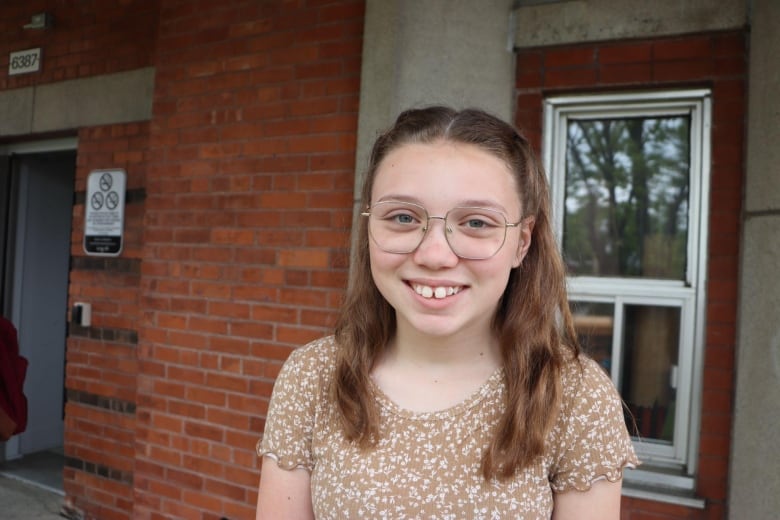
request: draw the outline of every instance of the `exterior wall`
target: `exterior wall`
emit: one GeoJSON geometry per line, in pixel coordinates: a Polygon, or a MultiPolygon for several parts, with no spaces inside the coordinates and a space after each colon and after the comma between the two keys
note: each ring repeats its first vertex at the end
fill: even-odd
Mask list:
{"type": "Polygon", "coordinates": [[[733,31],[623,42],[603,42],[522,49],[517,54],[517,123],[537,145],[541,145],[542,101],[545,96],[575,92],[596,92],[620,89],[655,89],[696,86],[711,87],[713,92],[712,160],[709,225],[714,237],[708,248],[707,316],[704,361],[702,419],[695,495],[706,500],[705,510],[634,498],[623,498],[623,518],[725,518],[729,459],[737,311],[736,304],[740,214],[742,202],[744,112],[746,108],[746,34],[740,31],[733,31]]]}
{"type": "Polygon", "coordinates": [[[101,3],[98,11],[90,2],[55,2],[44,0],[29,0],[3,2],[0,20],[0,86],[1,91],[135,70],[148,66],[154,62],[159,0],[132,0],[101,3]],[[36,47],[43,47],[43,67],[39,73],[8,76],[8,53],[36,47]],[[47,12],[55,19],[51,29],[24,29],[24,25],[30,23],[32,14],[47,12]]]}
{"type": "Polygon", "coordinates": [[[89,3],[66,3],[41,0],[5,2],[0,6],[0,111],[0,138],[59,131],[74,132],[76,128],[150,119],[151,113],[151,98],[154,75],[150,65],[154,63],[159,0],[132,0],[125,2],[105,2],[98,11],[89,3]],[[39,72],[9,76],[9,53],[37,47],[42,48],[42,66],[39,72]],[[33,14],[47,12],[54,18],[53,26],[46,29],[25,29],[33,14]]]}
{"type": "Polygon", "coordinates": [[[77,300],[91,303],[93,310],[92,327],[81,327],[72,322],[69,327],[66,367],[65,454],[64,488],[68,508],[88,512],[100,518],[122,518],[132,509],[136,424],[136,381],[138,373],[137,343],[141,317],[140,284],[144,219],[145,186],[148,163],[149,123],[143,122],[80,129],[76,177],[76,202],[74,207],[69,298],[69,308],[77,300]],[[91,170],[108,166],[122,168],[127,172],[126,203],[122,255],[116,258],[86,256],[82,248],[83,239],[86,180],[91,170]]]}
{"type": "Polygon", "coordinates": [[[154,112],[151,128],[141,284],[141,325],[139,333],[135,453],[133,518],[253,518],[260,464],[253,448],[261,433],[274,377],[292,349],[327,332],[340,302],[347,274],[364,7],[362,1],[187,2],[163,0],[160,18],[154,112]]]}

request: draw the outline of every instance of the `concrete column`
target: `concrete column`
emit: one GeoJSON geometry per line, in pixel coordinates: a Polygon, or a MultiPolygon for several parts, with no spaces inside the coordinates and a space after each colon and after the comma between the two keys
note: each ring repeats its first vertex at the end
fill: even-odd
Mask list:
{"type": "MultiPolygon", "coordinates": [[[[780,509],[780,450],[777,445],[780,428],[780,277],[777,270],[780,265],[780,134],[780,33],[780,3],[775,0],[753,0],[751,29],[746,189],[740,281],[739,322],[737,353],[737,374],[729,504],[729,518],[736,520],[757,518],[776,518],[780,509]]],[[[712,235],[717,237],[717,230],[712,230],[712,235]]]]}
{"type": "Polygon", "coordinates": [[[475,105],[510,121],[513,114],[513,85],[514,63],[510,37],[512,0],[367,0],[366,7],[357,152],[355,194],[359,196],[362,174],[366,167],[371,145],[380,131],[386,128],[402,109],[433,104],[444,104],[459,108],[475,105]]]}

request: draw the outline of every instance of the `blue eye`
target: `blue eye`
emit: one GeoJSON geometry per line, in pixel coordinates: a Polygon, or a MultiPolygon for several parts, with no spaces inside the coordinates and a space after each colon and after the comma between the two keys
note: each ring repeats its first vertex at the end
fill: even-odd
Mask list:
{"type": "Polygon", "coordinates": [[[398,223],[405,224],[410,224],[414,222],[414,217],[408,214],[399,214],[394,217],[394,218],[398,223]]]}

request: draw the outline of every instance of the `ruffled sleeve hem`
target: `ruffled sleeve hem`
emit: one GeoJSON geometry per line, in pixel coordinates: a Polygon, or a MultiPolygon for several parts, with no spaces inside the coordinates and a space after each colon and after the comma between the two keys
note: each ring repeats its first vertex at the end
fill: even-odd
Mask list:
{"type": "Polygon", "coordinates": [[[594,483],[604,480],[614,483],[622,480],[625,469],[634,469],[642,463],[637,458],[625,459],[618,467],[610,467],[602,466],[594,469],[589,478],[579,478],[567,480],[566,478],[560,478],[551,483],[551,487],[554,492],[559,493],[570,491],[578,491],[582,492],[589,491],[594,483]]]}
{"type": "Polygon", "coordinates": [[[279,468],[288,471],[299,469],[303,469],[311,473],[312,469],[301,456],[297,461],[296,458],[291,456],[281,456],[271,449],[263,448],[262,439],[256,443],[256,452],[259,457],[267,457],[275,461],[279,468]]]}

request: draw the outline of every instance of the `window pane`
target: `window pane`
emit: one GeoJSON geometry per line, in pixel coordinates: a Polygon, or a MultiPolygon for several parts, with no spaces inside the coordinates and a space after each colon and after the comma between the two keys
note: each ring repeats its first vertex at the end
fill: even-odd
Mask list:
{"type": "Polygon", "coordinates": [[[582,350],[600,364],[607,373],[611,373],[614,318],[614,305],[610,303],[598,303],[577,301],[571,303],[575,327],[582,350]]]}
{"type": "Polygon", "coordinates": [[[584,120],[569,119],[567,127],[566,167],[563,248],[569,271],[575,275],[661,278],[685,280],[689,203],[689,118],[682,116],[584,120]]]}
{"type": "Polygon", "coordinates": [[[673,442],[677,379],[677,372],[680,318],[680,308],[670,307],[635,305],[625,305],[624,310],[624,330],[622,374],[620,388],[621,394],[633,416],[639,433],[643,440],[655,440],[667,443],[673,442]]]}

